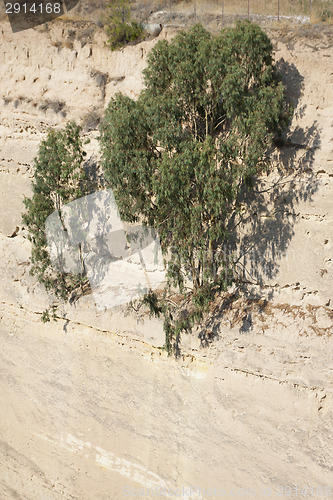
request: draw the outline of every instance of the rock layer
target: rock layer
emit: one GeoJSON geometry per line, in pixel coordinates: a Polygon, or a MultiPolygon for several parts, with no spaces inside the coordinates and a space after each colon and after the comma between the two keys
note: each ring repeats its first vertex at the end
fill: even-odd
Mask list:
{"type": "MultiPolygon", "coordinates": [[[[315,487],[333,486],[332,423],[333,410],[332,315],[332,197],[333,185],[332,154],[332,45],[328,35],[276,43],[276,55],[295,106],[294,120],[273,158],[275,167],[269,177],[262,179],[249,213],[244,210],[242,230],[235,239],[232,250],[242,253],[240,272],[248,287],[217,301],[208,322],[191,337],[184,337],[182,358],[177,361],[166,357],[161,348],[164,340],[161,321],[149,319],[143,310],[135,313],[123,308],[98,312],[91,295],[58,309],[58,321],[44,325],[39,318],[51,299],[29,274],[30,245],[21,224],[22,198],[30,194],[33,158],[48,126],[61,126],[68,119],[85,120],[88,113],[102,110],[117,90],[136,98],[141,88],[145,57],[155,40],[111,54],[103,45],[103,36],[96,32],[93,42],[84,43],[70,32],[74,27],[58,22],[49,31],[38,30],[12,35],[5,24],[1,28],[2,55],[0,62],[1,114],[0,323],[0,387],[2,402],[0,409],[0,490],[2,498],[54,499],[98,499],[121,498],[136,488],[194,488],[191,498],[210,498],[206,488],[222,489],[225,498],[234,498],[241,489],[255,489],[257,498],[263,497],[262,488],[273,498],[280,498],[279,486],[315,487]]],[[[93,162],[97,154],[97,131],[90,131],[89,153],[93,162]]],[[[160,36],[172,37],[165,29],[160,36]]]]}

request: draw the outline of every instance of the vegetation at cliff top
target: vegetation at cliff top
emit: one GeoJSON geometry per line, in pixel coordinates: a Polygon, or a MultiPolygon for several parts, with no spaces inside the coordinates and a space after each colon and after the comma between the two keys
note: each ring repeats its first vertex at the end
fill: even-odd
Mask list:
{"type": "Polygon", "coordinates": [[[129,43],[134,41],[138,41],[143,38],[144,30],[141,24],[130,20],[131,15],[130,8],[131,0],[116,0],[106,6],[106,14],[103,18],[104,27],[109,38],[108,40],[108,44],[112,51],[116,50],[129,43]]]}

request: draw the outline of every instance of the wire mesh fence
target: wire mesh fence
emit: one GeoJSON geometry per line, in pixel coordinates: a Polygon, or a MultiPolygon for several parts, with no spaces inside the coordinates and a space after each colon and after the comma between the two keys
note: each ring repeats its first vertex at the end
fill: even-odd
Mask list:
{"type": "Polygon", "coordinates": [[[218,23],[222,24],[230,21],[230,18],[239,17],[247,17],[253,20],[280,21],[286,20],[293,22],[307,22],[311,21],[333,19],[333,0],[190,0],[181,2],[174,0],[141,0],[136,9],[140,21],[148,22],[154,20],[160,20],[170,24],[174,21],[178,26],[182,21],[186,24],[199,22],[203,23],[214,18],[218,23]]]}
{"type": "MultiPolygon", "coordinates": [[[[333,24],[333,0],[79,0],[76,7],[66,13],[67,19],[80,20],[97,20],[102,19],[108,5],[116,5],[128,1],[131,9],[132,19],[143,23],[156,22],[164,25],[187,26],[196,23],[221,26],[229,24],[238,18],[248,17],[254,21],[265,24],[276,22],[304,22],[329,21],[333,24]]],[[[0,1],[0,19],[7,19],[5,12],[5,2],[0,1]]],[[[21,4],[25,0],[20,0],[21,4]]]]}

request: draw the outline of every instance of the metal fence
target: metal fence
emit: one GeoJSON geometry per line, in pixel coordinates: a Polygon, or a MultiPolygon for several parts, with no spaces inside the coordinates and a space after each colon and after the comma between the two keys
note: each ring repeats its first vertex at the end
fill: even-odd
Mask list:
{"type": "Polygon", "coordinates": [[[227,23],[231,18],[238,17],[247,17],[254,20],[276,21],[279,22],[285,20],[291,22],[307,22],[311,20],[320,19],[326,12],[326,17],[333,17],[333,0],[192,0],[185,2],[179,2],[175,0],[145,0],[140,5],[139,11],[141,20],[147,22],[160,19],[161,21],[178,24],[183,20],[187,24],[190,22],[202,22],[204,25],[210,19],[214,19],[220,23],[227,23]]]}

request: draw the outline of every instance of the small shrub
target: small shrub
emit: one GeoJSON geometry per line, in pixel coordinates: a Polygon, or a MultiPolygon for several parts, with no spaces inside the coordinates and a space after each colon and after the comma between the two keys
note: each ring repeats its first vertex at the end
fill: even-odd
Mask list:
{"type": "Polygon", "coordinates": [[[84,132],[88,132],[92,130],[97,130],[99,126],[101,120],[101,116],[99,112],[94,108],[85,115],[82,120],[82,125],[84,132]]]}
{"type": "Polygon", "coordinates": [[[51,317],[54,321],[56,321],[56,316],[57,306],[53,305],[48,309],[44,310],[41,317],[41,321],[44,323],[47,323],[51,321],[51,317]],[[51,312],[51,316],[50,315],[51,312]]]}
{"type": "Polygon", "coordinates": [[[100,87],[104,88],[106,84],[108,79],[108,75],[105,73],[98,71],[93,71],[91,74],[91,75],[95,80],[97,85],[100,87]]]}
{"type": "Polygon", "coordinates": [[[332,22],[333,20],[333,1],[331,0],[322,1],[324,0],[318,0],[318,1],[314,3],[316,15],[316,19],[322,22],[332,22]]]}
{"type": "Polygon", "coordinates": [[[39,107],[40,110],[45,112],[49,109],[51,109],[57,114],[61,112],[63,116],[66,116],[66,112],[64,110],[65,106],[66,106],[64,101],[47,99],[43,102],[42,103],[39,107]]]}
{"type": "Polygon", "coordinates": [[[139,24],[135,22],[131,22],[131,24],[123,23],[113,27],[108,34],[109,34],[109,38],[108,43],[112,51],[116,50],[129,43],[141,39],[144,31],[143,27],[139,24]]]}
{"type": "Polygon", "coordinates": [[[109,38],[107,42],[112,51],[116,50],[129,43],[134,41],[138,41],[143,38],[144,30],[143,26],[136,22],[130,20],[130,13],[129,0],[118,0],[117,2],[107,5],[107,14],[106,18],[102,20],[104,24],[106,32],[109,38]]]}
{"type": "Polygon", "coordinates": [[[62,42],[60,41],[53,41],[51,45],[54,47],[56,47],[58,50],[61,49],[62,45],[62,42]]]}
{"type": "Polygon", "coordinates": [[[73,41],[69,39],[68,39],[64,41],[62,45],[63,48],[67,48],[71,50],[73,49],[73,41]]]}
{"type": "Polygon", "coordinates": [[[321,11],[320,16],[321,21],[325,22],[330,20],[333,19],[333,14],[332,10],[327,9],[323,9],[325,10],[321,11]]]}

